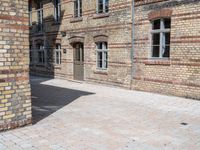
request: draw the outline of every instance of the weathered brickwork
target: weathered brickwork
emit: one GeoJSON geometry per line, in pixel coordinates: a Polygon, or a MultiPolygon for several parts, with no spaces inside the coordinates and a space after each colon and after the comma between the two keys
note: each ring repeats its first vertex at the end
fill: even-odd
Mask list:
{"type": "Polygon", "coordinates": [[[133,89],[155,92],[186,97],[191,98],[200,99],[200,39],[199,33],[200,33],[199,19],[200,2],[195,0],[187,1],[188,0],[176,1],[168,1],[160,0],[159,2],[156,0],[147,0],[145,1],[140,1],[136,2],[135,12],[136,10],[135,19],[135,52],[134,65],[135,71],[134,76],[133,89]],[[151,22],[152,19],[163,18],[167,17],[171,18],[171,37],[170,35],[171,42],[170,59],[152,59],[148,56],[151,52],[151,31],[152,27],[151,22]]]}
{"type": "Polygon", "coordinates": [[[29,37],[28,18],[28,0],[19,0],[15,1],[11,0],[1,0],[0,3],[0,130],[4,130],[21,126],[31,123],[31,104],[29,78],[29,49],[28,51],[29,46],[28,35],[29,37]]]}
{"type": "Polygon", "coordinates": [[[130,57],[131,45],[131,0],[109,0],[109,13],[97,15],[96,10],[96,0],[92,0],[88,2],[87,0],[82,0],[82,17],[76,18],[73,17],[74,13],[74,2],[70,0],[61,0],[61,23],[56,25],[54,18],[54,11],[53,2],[49,0],[45,0],[43,3],[43,15],[44,32],[39,34],[34,31],[34,28],[37,21],[37,17],[35,9],[37,5],[32,1],[32,20],[33,24],[31,28],[32,29],[31,40],[33,47],[37,44],[37,41],[41,40],[45,43],[43,44],[50,49],[46,55],[48,57],[47,62],[42,65],[38,65],[37,60],[31,66],[31,72],[34,73],[46,75],[50,75],[61,78],[69,79],[73,80],[75,75],[74,74],[74,51],[73,42],[79,42],[83,43],[84,47],[84,80],[89,81],[109,84],[121,86],[126,87],[130,87],[131,71],[131,61],[130,57]],[[108,49],[108,70],[101,70],[97,69],[96,60],[97,57],[95,40],[99,40],[103,37],[107,37],[108,49]],[[55,47],[55,43],[60,43],[62,48],[62,60],[61,65],[53,65],[54,61],[53,50],[55,47]],[[61,32],[66,32],[66,36],[62,36],[61,32]],[[63,53],[63,49],[66,49],[66,53],[63,53]]]}

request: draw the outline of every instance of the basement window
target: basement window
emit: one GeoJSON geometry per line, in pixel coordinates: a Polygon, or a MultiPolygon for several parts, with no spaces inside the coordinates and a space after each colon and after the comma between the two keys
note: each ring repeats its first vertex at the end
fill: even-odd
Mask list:
{"type": "Polygon", "coordinates": [[[99,69],[106,70],[108,66],[107,63],[108,65],[108,55],[107,42],[99,42],[96,44],[97,50],[97,68],[99,69]]]}
{"type": "Polygon", "coordinates": [[[170,56],[170,35],[171,23],[171,19],[167,18],[163,19],[160,19],[152,21],[152,32],[151,30],[152,38],[152,48],[151,57],[154,58],[169,58],[170,56]]]}

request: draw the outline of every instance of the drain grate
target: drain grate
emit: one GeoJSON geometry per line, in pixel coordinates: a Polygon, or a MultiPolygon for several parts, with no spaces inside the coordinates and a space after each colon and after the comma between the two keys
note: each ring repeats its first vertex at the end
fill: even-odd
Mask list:
{"type": "Polygon", "coordinates": [[[188,125],[188,123],[182,122],[181,125],[185,125],[184,126],[188,125]]]}

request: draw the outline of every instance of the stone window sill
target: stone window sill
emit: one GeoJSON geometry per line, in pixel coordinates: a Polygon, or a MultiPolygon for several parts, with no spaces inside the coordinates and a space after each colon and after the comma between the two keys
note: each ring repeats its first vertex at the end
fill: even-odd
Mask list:
{"type": "Polygon", "coordinates": [[[108,75],[108,71],[106,70],[95,70],[94,73],[95,74],[108,75]]]}
{"type": "Polygon", "coordinates": [[[93,15],[93,19],[96,19],[109,17],[109,13],[101,13],[99,14],[95,14],[93,15]]]}
{"type": "Polygon", "coordinates": [[[54,65],[54,68],[57,69],[61,69],[61,65],[54,65]]]}
{"type": "Polygon", "coordinates": [[[74,17],[76,18],[71,18],[70,21],[70,23],[80,22],[84,20],[83,19],[82,17],[74,17]]]}
{"type": "Polygon", "coordinates": [[[150,59],[146,61],[145,60],[145,65],[157,65],[170,66],[171,62],[170,64],[170,59],[150,59]]]}

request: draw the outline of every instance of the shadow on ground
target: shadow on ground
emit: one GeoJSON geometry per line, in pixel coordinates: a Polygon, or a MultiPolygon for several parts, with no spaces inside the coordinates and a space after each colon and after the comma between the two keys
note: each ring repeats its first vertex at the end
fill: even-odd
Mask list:
{"type": "Polygon", "coordinates": [[[82,96],[85,96],[90,95],[95,93],[90,93],[88,92],[70,89],[57,87],[42,84],[40,83],[48,80],[50,79],[36,79],[36,78],[31,80],[31,84],[32,100],[32,106],[33,124],[34,124],[47,117],[58,110],[74,101],[75,100],[82,96]]]}

